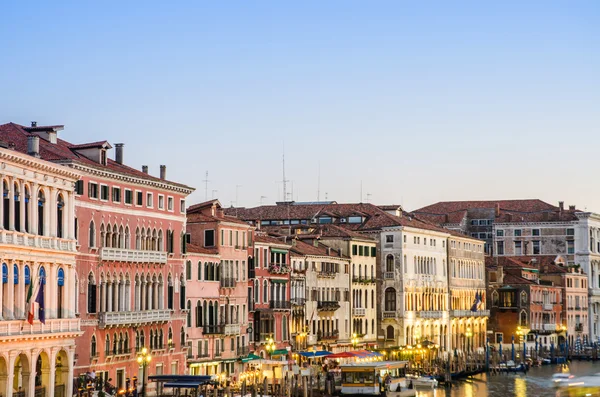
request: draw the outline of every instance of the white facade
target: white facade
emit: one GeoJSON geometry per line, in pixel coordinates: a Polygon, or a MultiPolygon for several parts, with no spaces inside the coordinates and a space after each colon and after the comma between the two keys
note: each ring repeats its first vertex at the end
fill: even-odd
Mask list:
{"type": "Polygon", "coordinates": [[[0,395],[10,397],[16,392],[23,391],[26,397],[33,397],[36,390],[45,389],[45,395],[53,396],[56,390],[67,396],[72,396],[73,363],[75,359],[75,338],[81,334],[79,320],[75,315],[78,310],[76,300],[78,286],[75,265],[76,244],[75,239],[74,196],[74,184],[79,175],[73,170],[38,159],[32,156],[0,148],[0,176],[2,180],[4,194],[0,202],[0,296],[0,395]],[[29,287],[37,287],[44,281],[45,325],[38,320],[39,305],[35,305],[35,318],[32,325],[27,322],[26,301],[29,287]]]}
{"type": "Polygon", "coordinates": [[[383,273],[382,300],[382,328],[387,346],[416,344],[426,340],[439,344],[444,351],[449,345],[448,340],[449,310],[447,264],[447,249],[446,245],[449,234],[443,232],[402,226],[383,228],[380,233],[381,263],[383,273]]]}

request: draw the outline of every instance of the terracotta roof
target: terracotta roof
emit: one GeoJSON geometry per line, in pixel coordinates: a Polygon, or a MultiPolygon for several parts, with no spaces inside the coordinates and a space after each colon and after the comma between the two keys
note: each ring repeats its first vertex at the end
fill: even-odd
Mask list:
{"type": "Polygon", "coordinates": [[[266,235],[267,234],[261,233],[256,233],[254,237],[254,242],[257,243],[274,244],[281,245],[285,245],[291,247],[291,243],[287,243],[282,239],[266,235]]]}
{"type": "Polygon", "coordinates": [[[401,209],[401,205],[378,205],[379,208],[385,211],[391,211],[399,209],[401,209]]]}
{"type": "Polygon", "coordinates": [[[195,204],[188,207],[186,212],[189,213],[197,211],[204,208],[208,208],[214,206],[212,205],[217,205],[217,207],[221,208],[221,205],[218,199],[214,199],[210,200],[195,204]]]}
{"type": "Polygon", "coordinates": [[[88,143],[72,145],[71,144],[70,149],[85,149],[90,148],[105,147],[112,148],[112,146],[107,142],[109,141],[103,140],[105,141],[100,141],[88,143]]]}
{"type": "Polygon", "coordinates": [[[197,212],[187,213],[186,215],[188,223],[196,222],[227,222],[234,223],[250,227],[248,223],[231,216],[225,215],[223,217],[208,215],[203,213],[197,212]]]}
{"type": "Polygon", "coordinates": [[[528,284],[526,285],[536,284],[536,282],[529,280],[517,275],[509,273],[505,273],[504,276],[504,285],[506,286],[528,284]]]}
{"type": "Polygon", "coordinates": [[[242,220],[259,222],[265,220],[312,220],[322,214],[339,218],[346,218],[361,213],[366,219],[361,223],[352,224],[336,221],[335,224],[349,230],[362,231],[378,230],[384,227],[404,226],[437,231],[446,233],[446,230],[427,221],[418,218],[406,212],[400,217],[387,213],[374,205],[365,203],[335,204],[312,204],[294,205],[286,204],[256,207],[252,208],[230,208],[225,210],[226,214],[235,215],[242,220]]]}
{"type": "MultiPolygon", "coordinates": [[[[77,153],[75,150],[89,144],[85,144],[75,145],[61,139],[57,139],[57,143],[54,144],[40,137],[39,144],[39,153],[41,158],[45,160],[57,162],[72,161],[93,168],[104,170],[142,179],[168,184],[193,191],[194,189],[188,186],[156,177],[152,176],[134,168],[118,163],[111,159],[107,159],[107,164],[103,165],[84,156],[77,153]]],[[[28,136],[39,136],[28,131],[44,131],[63,126],[51,126],[25,127],[14,123],[0,124],[0,140],[9,143],[15,143],[15,150],[27,154],[28,136]]]]}
{"type": "Polygon", "coordinates": [[[343,256],[340,256],[339,251],[333,249],[329,249],[324,245],[319,243],[317,247],[312,244],[309,244],[297,239],[291,246],[291,252],[302,255],[325,256],[335,257],[340,258],[347,258],[343,256]]]}
{"type": "Polygon", "coordinates": [[[318,225],[312,229],[310,235],[318,236],[324,238],[354,238],[358,239],[371,241],[375,242],[376,240],[363,234],[354,231],[337,225],[331,224],[325,224],[323,225],[318,225]]]}
{"type": "Polygon", "coordinates": [[[186,247],[188,253],[202,254],[211,255],[218,255],[218,249],[216,248],[205,248],[194,244],[188,243],[187,242],[186,247]]]}

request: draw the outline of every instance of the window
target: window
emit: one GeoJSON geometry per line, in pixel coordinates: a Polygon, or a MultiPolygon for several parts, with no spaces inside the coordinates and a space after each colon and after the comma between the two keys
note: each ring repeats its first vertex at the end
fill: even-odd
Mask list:
{"type": "Polygon", "coordinates": [[[113,187],[112,190],[112,201],[116,203],[120,203],[121,201],[121,189],[117,187],[113,187]]]}
{"type": "Polygon", "coordinates": [[[376,247],[371,247],[371,257],[376,257],[376,247]]]}
{"type": "Polygon", "coordinates": [[[522,255],[522,242],[520,241],[515,241],[514,244],[514,254],[518,256],[522,255]]]}
{"type": "Polygon", "coordinates": [[[359,246],[358,249],[359,249],[358,253],[359,251],[359,256],[363,256],[363,246],[359,246]]]}
{"type": "Polygon", "coordinates": [[[358,253],[358,249],[357,245],[353,245],[352,248],[352,255],[357,255],[358,253]]]}
{"type": "Polygon", "coordinates": [[[169,211],[173,211],[173,204],[174,206],[173,201],[174,203],[173,197],[168,197],[167,206],[167,210],[169,211]]]}
{"type": "Polygon", "coordinates": [[[522,236],[522,230],[520,229],[515,229],[514,231],[514,235],[515,237],[519,237],[522,236]]]}
{"type": "Polygon", "coordinates": [[[574,246],[574,241],[570,240],[568,241],[567,242],[567,254],[573,254],[575,253],[574,246]]]}
{"type": "Polygon", "coordinates": [[[504,241],[497,241],[497,250],[496,254],[499,255],[504,255],[504,241]]]}
{"type": "Polygon", "coordinates": [[[158,198],[158,208],[160,209],[164,209],[164,197],[163,195],[159,195],[158,198]]]}
{"type": "Polygon", "coordinates": [[[88,185],[88,197],[96,199],[98,198],[98,187],[97,183],[91,182],[89,182],[88,185]]]}
{"type": "Polygon", "coordinates": [[[532,229],[532,236],[540,236],[540,229],[532,229]]]}
{"type": "Polygon", "coordinates": [[[132,204],[133,200],[133,194],[131,190],[129,189],[125,189],[125,204],[132,204]]]}
{"type": "Polygon", "coordinates": [[[385,291],[385,311],[395,311],[396,309],[396,290],[393,288],[387,288],[385,291]]]}
{"type": "Polygon", "coordinates": [[[185,213],[186,211],[185,204],[185,200],[180,200],[180,211],[181,213],[185,213]]]}
{"type": "Polygon", "coordinates": [[[153,194],[151,193],[146,193],[146,203],[147,207],[152,208],[153,206],[153,194]]]}
{"type": "Polygon", "coordinates": [[[541,245],[539,240],[537,241],[533,241],[533,254],[535,255],[539,255],[541,252],[541,245]]]}
{"type": "Polygon", "coordinates": [[[566,229],[566,235],[569,236],[573,236],[575,235],[574,230],[573,228],[570,228],[566,229]]]}
{"type": "Polygon", "coordinates": [[[191,261],[187,261],[186,264],[186,280],[191,280],[192,278],[192,263],[191,261]]]}
{"type": "Polygon", "coordinates": [[[394,236],[392,235],[386,235],[386,243],[393,243],[394,241],[394,236]]]}
{"type": "Polygon", "coordinates": [[[497,229],[496,232],[496,236],[499,237],[504,237],[504,230],[502,229],[497,229]]]}
{"type": "Polygon", "coordinates": [[[487,225],[487,221],[486,219],[482,219],[478,221],[480,227],[481,226],[485,226],[487,225]]]}
{"type": "Polygon", "coordinates": [[[101,185],[100,188],[101,200],[105,200],[108,201],[109,199],[109,187],[106,185],[101,185]]]}
{"type": "Polygon", "coordinates": [[[141,206],[143,205],[143,193],[140,191],[136,191],[136,205],[141,206]]]}
{"type": "Polygon", "coordinates": [[[362,221],[362,217],[358,216],[352,216],[348,217],[348,223],[354,224],[361,223],[362,221]]]}
{"type": "Polygon", "coordinates": [[[215,231],[213,230],[205,230],[204,233],[204,246],[207,247],[214,247],[215,245],[215,235],[214,237],[215,231]]]}
{"type": "Polygon", "coordinates": [[[83,195],[84,191],[84,184],[83,180],[78,180],[75,185],[75,193],[78,195],[83,195]]]}

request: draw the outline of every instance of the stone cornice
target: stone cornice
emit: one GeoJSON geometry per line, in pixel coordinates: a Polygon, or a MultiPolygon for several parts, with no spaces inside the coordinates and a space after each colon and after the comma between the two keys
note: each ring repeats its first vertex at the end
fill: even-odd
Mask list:
{"type": "Polygon", "coordinates": [[[494,223],[494,230],[497,226],[517,228],[521,228],[527,226],[537,226],[535,225],[548,226],[562,227],[569,226],[575,226],[577,223],[577,221],[562,221],[558,222],[546,221],[540,222],[516,222],[494,223]]]}
{"type": "Polygon", "coordinates": [[[80,178],[81,174],[75,170],[55,164],[55,163],[44,160],[18,152],[6,149],[0,148],[0,162],[9,161],[26,167],[35,171],[51,173],[51,174],[69,179],[73,182],[80,178]]]}
{"type": "Polygon", "coordinates": [[[163,182],[152,179],[145,179],[113,171],[107,170],[85,165],[76,161],[70,160],[62,160],[55,162],[58,164],[66,165],[76,170],[96,176],[140,185],[151,186],[155,188],[171,191],[187,195],[191,194],[196,189],[184,185],[166,181],[163,182]]]}

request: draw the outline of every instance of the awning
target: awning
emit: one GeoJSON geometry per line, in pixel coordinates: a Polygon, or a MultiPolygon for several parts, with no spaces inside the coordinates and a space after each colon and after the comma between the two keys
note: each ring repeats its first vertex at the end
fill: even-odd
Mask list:
{"type": "Polygon", "coordinates": [[[256,364],[275,365],[288,365],[294,362],[293,361],[293,360],[288,361],[288,360],[283,361],[281,360],[274,360],[260,359],[255,362],[256,364]]]}
{"type": "Polygon", "coordinates": [[[279,349],[274,351],[273,351],[271,355],[273,356],[276,355],[286,355],[288,354],[288,350],[286,349],[279,349]]]}
{"type": "Polygon", "coordinates": [[[249,354],[248,356],[241,359],[242,363],[246,363],[254,360],[258,360],[262,358],[261,357],[254,354],[249,354]]]}
{"type": "Polygon", "coordinates": [[[176,375],[170,374],[172,375],[152,375],[147,378],[151,381],[162,382],[190,382],[194,383],[197,382],[210,381],[213,377],[210,375],[176,375]]]}
{"type": "Polygon", "coordinates": [[[271,248],[271,252],[273,253],[288,254],[289,251],[281,249],[273,248],[271,248]]]}
{"type": "Polygon", "coordinates": [[[350,352],[340,352],[342,353],[338,353],[327,356],[328,359],[343,358],[349,358],[356,357],[350,352]]]}
{"type": "Polygon", "coordinates": [[[316,357],[322,357],[331,355],[333,353],[326,351],[308,351],[304,352],[300,352],[299,354],[305,357],[311,358],[316,357]]]}
{"type": "Polygon", "coordinates": [[[162,386],[165,388],[197,388],[201,386],[210,382],[211,381],[207,381],[207,382],[198,383],[192,382],[172,382],[166,383],[162,386]]]}

